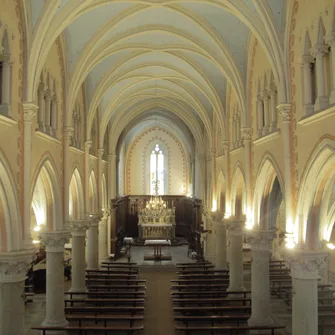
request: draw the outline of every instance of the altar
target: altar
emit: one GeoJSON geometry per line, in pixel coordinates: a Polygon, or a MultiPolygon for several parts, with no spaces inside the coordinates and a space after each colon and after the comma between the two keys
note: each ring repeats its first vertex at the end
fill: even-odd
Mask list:
{"type": "Polygon", "coordinates": [[[162,253],[162,247],[171,245],[171,241],[169,240],[145,240],[144,245],[146,246],[150,246],[154,247],[154,254],[152,255],[144,255],[144,260],[152,260],[156,261],[165,260],[172,260],[172,259],[171,255],[165,254],[164,256],[162,253]]]}
{"type": "Polygon", "coordinates": [[[175,207],[167,208],[166,202],[162,200],[162,198],[158,196],[154,196],[147,202],[145,207],[139,210],[138,219],[139,217],[138,226],[139,238],[143,240],[154,239],[163,239],[168,240],[175,239],[175,207]]]}

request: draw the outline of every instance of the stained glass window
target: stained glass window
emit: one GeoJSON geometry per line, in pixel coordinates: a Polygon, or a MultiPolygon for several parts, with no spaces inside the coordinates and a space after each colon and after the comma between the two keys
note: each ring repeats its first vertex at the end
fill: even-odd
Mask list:
{"type": "Polygon", "coordinates": [[[153,195],[157,194],[159,195],[163,195],[164,193],[164,155],[158,144],[156,144],[151,153],[150,158],[150,194],[153,195]]]}

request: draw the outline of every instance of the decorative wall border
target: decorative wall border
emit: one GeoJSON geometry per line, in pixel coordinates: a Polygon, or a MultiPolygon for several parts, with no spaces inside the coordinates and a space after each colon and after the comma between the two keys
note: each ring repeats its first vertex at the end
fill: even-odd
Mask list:
{"type": "MultiPolygon", "coordinates": [[[[127,193],[130,194],[131,192],[131,164],[133,152],[135,147],[144,136],[152,132],[156,131],[165,133],[173,139],[179,148],[183,158],[183,183],[187,186],[187,170],[188,172],[186,154],[184,148],[178,138],[170,132],[164,128],[156,126],[146,130],[136,137],[132,144],[130,148],[127,157],[126,170],[127,186],[126,184],[127,193]]],[[[163,138],[155,135],[146,145],[142,155],[144,155],[150,143],[156,139],[157,139],[164,143],[168,149],[168,154],[171,158],[171,153],[169,148],[167,144],[163,138]]],[[[169,187],[168,185],[169,195],[171,191],[171,177],[170,158],[167,164],[169,164],[168,171],[169,176],[168,177],[169,187]]],[[[142,178],[143,188],[145,194],[145,174],[142,178]]],[[[143,156],[142,164],[144,164],[144,158],[143,156]]]]}

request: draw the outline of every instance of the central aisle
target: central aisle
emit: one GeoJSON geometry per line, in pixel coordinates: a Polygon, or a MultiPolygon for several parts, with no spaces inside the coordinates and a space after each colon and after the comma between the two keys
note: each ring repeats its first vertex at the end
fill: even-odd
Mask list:
{"type": "Polygon", "coordinates": [[[151,335],[155,334],[164,335],[174,335],[174,325],[172,305],[172,301],[170,295],[170,280],[175,278],[175,270],[165,266],[151,266],[150,268],[142,267],[140,269],[140,273],[141,279],[146,279],[146,297],[144,323],[144,330],[143,335],[151,335]]]}

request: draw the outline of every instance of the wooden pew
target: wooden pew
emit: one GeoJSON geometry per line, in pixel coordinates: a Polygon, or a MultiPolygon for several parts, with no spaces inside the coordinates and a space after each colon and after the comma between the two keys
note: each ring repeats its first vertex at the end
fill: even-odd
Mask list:
{"type": "Polygon", "coordinates": [[[120,314],[121,313],[123,314],[128,313],[131,315],[133,315],[137,313],[143,313],[144,311],[144,307],[142,306],[103,306],[99,307],[95,306],[71,306],[69,307],[65,307],[65,310],[64,308],[66,314],[75,313],[79,314],[80,313],[88,313],[96,315],[99,315],[103,313],[116,313],[120,314]]]}
{"type": "Polygon", "coordinates": [[[183,331],[187,335],[192,334],[192,332],[211,332],[211,334],[215,333],[226,334],[249,334],[249,331],[253,330],[257,331],[258,330],[269,330],[272,335],[275,335],[275,330],[284,329],[286,327],[281,325],[261,326],[255,326],[241,325],[237,326],[229,325],[220,325],[216,326],[194,326],[190,327],[184,326],[175,326],[176,331],[183,331]]]}
{"type": "Polygon", "coordinates": [[[83,327],[75,326],[65,326],[61,327],[53,326],[39,326],[37,327],[32,327],[33,330],[37,330],[41,331],[42,335],[45,335],[50,332],[55,331],[59,331],[74,332],[80,335],[85,335],[89,332],[97,332],[102,333],[113,332],[124,332],[129,335],[131,335],[135,332],[139,331],[143,331],[144,327],[142,326],[132,326],[134,327],[126,326],[110,326],[106,327],[92,326],[81,326],[83,327]]]}
{"type": "Polygon", "coordinates": [[[114,285],[121,283],[124,285],[129,284],[127,285],[132,285],[137,284],[144,283],[147,281],[143,279],[123,279],[122,281],[118,279],[114,279],[106,277],[98,277],[90,275],[88,276],[90,277],[86,276],[86,283],[89,285],[95,283],[102,283],[114,285]]]}
{"type": "Polygon", "coordinates": [[[195,289],[200,291],[201,290],[210,290],[214,289],[219,290],[227,290],[228,286],[229,285],[223,285],[221,282],[220,284],[216,283],[213,284],[209,282],[208,283],[200,284],[185,284],[175,285],[171,285],[171,289],[174,290],[193,290],[195,289]]]}
{"type": "Polygon", "coordinates": [[[70,306],[75,306],[73,305],[78,303],[82,304],[93,304],[97,306],[114,305],[130,305],[135,306],[139,305],[144,304],[145,300],[144,298],[88,298],[80,299],[76,298],[78,299],[64,299],[65,305],[66,308],[70,303],[70,306]]]}
{"type": "Polygon", "coordinates": [[[137,290],[142,291],[146,289],[146,287],[145,285],[141,285],[125,284],[127,285],[119,284],[120,285],[112,284],[100,284],[98,285],[89,285],[87,286],[88,290],[92,291],[103,290],[109,291],[126,290],[137,290]]]}
{"type": "Polygon", "coordinates": [[[171,292],[171,296],[176,297],[174,296],[181,297],[208,297],[215,296],[222,297],[232,295],[243,295],[244,298],[246,298],[248,294],[251,294],[251,291],[228,291],[222,290],[202,291],[195,290],[193,291],[173,291],[171,292]]]}
{"type": "Polygon", "coordinates": [[[184,314],[201,313],[205,314],[206,313],[219,313],[221,316],[223,312],[228,313],[232,313],[236,312],[245,313],[245,312],[250,313],[251,311],[251,306],[245,305],[223,305],[219,306],[191,306],[183,307],[177,306],[179,307],[173,307],[174,312],[184,314]]]}
{"type": "Polygon", "coordinates": [[[196,264],[200,265],[207,264],[213,264],[209,261],[207,260],[203,261],[197,262],[191,262],[181,263],[183,262],[179,263],[176,263],[176,266],[180,266],[189,265],[191,264],[192,265],[196,264]]]}
{"type": "Polygon", "coordinates": [[[229,304],[231,303],[242,302],[244,306],[248,303],[251,304],[251,298],[247,298],[237,297],[238,298],[228,297],[205,298],[201,297],[203,298],[174,298],[172,302],[181,306],[190,305],[196,305],[200,306],[207,305],[219,306],[225,304],[229,304]]]}
{"type": "Polygon", "coordinates": [[[100,274],[100,273],[102,274],[107,273],[105,274],[126,275],[131,275],[138,276],[138,269],[122,269],[108,268],[110,269],[94,270],[86,270],[86,273],[89,274],[96,274],[94,273],[100,274]]]}
{"type": "Polygon", "coordinates": [[[89,291],[77,292],[73,292],[67,291],[69,292],[65,292],[65,295],[69,295],[71,300],[72,298],[73,300],[73,296],[87,296],[91,298],[93,297],[97,298],[102,297],[111,298],[109,297],[129,298],[134,297],[132,298],[141,297],[145,297],[145,291],[124,291],[126,292],[120,291],[94,291],[96,292],[89,291]]]}
{"type": "Polygon", "coordinates": [[[208,277],[210,278],[199,279],[201,278],[179,279],[175,279],[171,280],[171,283],[182,285],[185,284],[209,284],[207,283],[214,284],[222,284],[229,285],[229,278],[212,278],[208,277]]]}
{"type": "Polygon", "coordinates": [[[105,272],[89,272],[86,274],[86,278],[94,277],[101,278],[101,277],[108,278],[116,278],[120,280],[125,279],[138,279],[138,274],[136,273],[117,273],[109,272],[108,270],[105,272]]]}
{"type": "Polygon", "coordinates": [[[229,270],[225,270],[207,269],[205,270],[202,268],[198,269],[191,269],[181,270],[177,272],[177,275],[195,274],[217,274],[221,273],[225,274],[229,274],[229,270]]]}
{"type": "Polygon", "coordinates": [[[107,261],[105,262],[101,262],[101,264],[115,266],[121,266],[128,267],[137,266],[139,265],[135,262],[111,262],[107,261]]]}
{"type": "Polygon", "coordinates": [[[177,266],[177,269],[180,270],[198,269],[204,270],[211,269],[215,268],[216,267],[212,264],[195,265],[197,264],[193,265],[181,265],[177,266]]]}
{"type": "Polygon", "coordinates": [[[96,324],[103,321],[104,327],[107,327],[109,322],[117,322],[124,321],[129,322],[129,326],[132,327],[136,321],[141,321],[145,318],[144,317],[143,315],[132,315],[134,316],[126,315],[85,315],[81,314],[77,315],[73,314],[70,314],[65,316],[68,321],[73,321],[78,322],[78,327],[82,327],[84,322],[89,321],[94,321],[96,324]]]}
{"type": "Polygon", "coordinates": [[[212,327],[213,326],[218,323],[227,322],[232,323],[230,322],[234,322],[237,326],[241,324],[242,323],[246,323],[248,319],[249,319],[251,315],[249,314],[241,314],[235,313],[237,314],[217,315],[192,315],[186,316],[182,315],[175,316],[173,320],[181,322],[186,326],[188,327],[190,322],[191,323],[210,323],[212,327]]]}
{"type": "Polygon", "coordinates": [[[212,273],[214,274],[190,274],[180,275],[179,274],[178,279],[218,279],[222,278],[224,279],[229,278],[229,274],[216,274],[212,273]]]}

